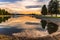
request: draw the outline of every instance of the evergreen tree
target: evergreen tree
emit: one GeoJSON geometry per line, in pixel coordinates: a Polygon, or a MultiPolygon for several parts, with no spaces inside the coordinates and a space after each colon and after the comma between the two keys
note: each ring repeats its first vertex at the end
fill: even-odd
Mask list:
{"type": "Polygon", "coordinates": [[[10,15],[10,13],[4,9],[0,9],[0,15],[10,15]]]}
{"type": "Polygon", "coordinates": [[[1,8],[0,11],[0,15],[3,15],[2,10],[1,8]]]}
{"type": "Polygon", "coordinates": [[[41,11],[42,15],[47,15],[47,10],[46,5],[43,5],[42,10],[41,11]]]}
{"type": "Polygon", "coordinates": [[[48,7],[48,11],[52,16],[52,14],[56,14],[57,17],[58,12],[59,14],[58,5],[58,1],[56,0],[51,0],[49,3],[48,7]]]}
{"type": "Polygon", "coordinates": [[[50,13],[52,17],[52,8],[53,0],[52,0],[49,2],[48,9],[48,13],[50,13]]]}
{"type": "Polygon", "coordinates": [[[5,9],[2,9],[2,10],[3,15],[7,14],[6,13],[5,9]]]}

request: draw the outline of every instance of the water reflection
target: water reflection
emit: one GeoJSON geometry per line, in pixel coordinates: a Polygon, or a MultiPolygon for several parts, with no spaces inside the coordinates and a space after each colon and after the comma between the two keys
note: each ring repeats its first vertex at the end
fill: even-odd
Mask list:
{"type": "Polygon", "coordinates": [[[47,23],[47,20],[41,20],[41,25],[44,30],[47,26],[47,30],[49,34],[51,34],[57,31],[59,26],[55,23],[48,21],[47,23]]]}
{"type": "Polygon", "coordinates": [[[3,22],[4,22],[10,18],[10,16],[6,17],[0,17],[0,23],[3,22]]]}
{"type": "Polygon", "coordinates": [[[10,34],[9,35],[13,33],[20,32],[22,31],[20,30],[36,30],[40,32],[42,32],[42,35],[44,35],[43,32],[44,33],[48,34],[49,33],[45,31],[48,31],[43,29],[44,27],[45,29],[46,24],[45,26],[46,23],[42,24],[45,25],[43,28],[41,26],[41,20],[43,19],[38,19],[34,17],[28,16],[17,16],[16,18],[16,15],[14,16],[10,17],[12,16],[6,17],[0,17],[0,33],[6,34],[10,34]]]}
{"type": "Polygon", "coordinates": [[[12,35],[12,33],[22,32],[24,29],[19,29],[15,27],[10,27],[12,28],[0,28],[0,34],[11,35],[12,35]]]}
{"type": "Polygon", "coordinates": [[[12,16],[11,18],[10,17],[4,17],[4,19],[1,18],[2,19],[0,24],[0,33],[2,33],[2,34],[9,34],[9,35],[13,33],[16,33],[16,32],[22,32],[20,31],[22,28],[23,30],[39,30],[38,28],[40,28],[40,30],[42,30],[40,26],[40,19],[36,19],[36,18],[30,16],[20,16],[20,17],[18,16],[17,18],[16,16],[14,17],[12,16]],[[27,22],[30,22],[31,24],[26,24],[27,22]],[[2,20],[5,22],[2,22],[2,20]],[[7,21],[6,21],[7,20],[7,21]],[[32,23],[33,23],[33,24],[32,23]]]}
{"type": "Polygon", "coordinates": [[[47,25],[47,21],[45,20],[41,20],[41,25],[44,30],[46,26],[47,25]]]}
{"type": "Polygon", "coordinates": [[[55,33],[58,29],[59,26],[56,24],[52,22],[49,22],[47,26],[48,33],[50,34],[55,33]]]}

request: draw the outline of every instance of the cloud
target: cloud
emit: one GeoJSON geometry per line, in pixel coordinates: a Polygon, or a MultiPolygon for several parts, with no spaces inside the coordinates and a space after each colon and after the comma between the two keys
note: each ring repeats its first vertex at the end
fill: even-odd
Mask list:
{"type": "Polygon", "coordinates": [[[37,2],[45,2],[45,0],[37,0],[37,2]]]}
{"type": "Polygon", "coordinates": [[[30,5],[32,6],[26,6],[26,8],[40,8],[42,6],[38,5],[32,5],[34,6],[30,5]]]}
{"type": "Polygon", "coordinates": [[[48,2],[50,1],[46,0],[12,0],[14,1],[10,0],[1,0],[3,1],[0,0],[0,8],[4,8],[8,9],[13,10],[14,13],[16,11],[17,12],[25,10],[25,11],[36,10],[40,10],[39,6],[41,6],[45,4],[48,5],[48,2]],[[27,6],[31,6],[33,7],[29,9],[25,7],[27,6]],[[12,1],[12,2],[11,3],[11,1],[12,1]],[[34,5],[36,6],[33,6],[34,5]]]}
{"type": "Polygon", "coordinates": [[[0,2],[13,2],[20,1],[24,1],[22,0],[0,0],[0,2]]]}

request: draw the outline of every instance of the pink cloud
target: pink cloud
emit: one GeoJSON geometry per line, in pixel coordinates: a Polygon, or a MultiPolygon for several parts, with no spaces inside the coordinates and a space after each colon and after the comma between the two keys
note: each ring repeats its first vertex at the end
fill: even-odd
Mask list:
{"type": "Polygon", "coordinates": [[[25,6],[34,5],[41,5],[41,6],[45,4],[46,4],[47,6],[49,1],[41,2],[37,2],[37,0],[25,0],[23,1],[17,1],[13,3],[9,2],[0,2],[0,8],[5,8],[13,10],[15,12],[16,11],[27,10],[31,11],[29,10],[40,10],[40,8],[35,8],[29,9],[25,8],[25,6]]]}

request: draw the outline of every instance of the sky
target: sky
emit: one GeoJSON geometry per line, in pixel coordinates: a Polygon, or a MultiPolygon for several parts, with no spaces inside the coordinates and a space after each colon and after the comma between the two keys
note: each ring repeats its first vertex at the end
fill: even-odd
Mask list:
{"type": "Polygon", "coordinates": [[[21,13],[26,13],[24,14],[33,13],[40,13],[38,12],[42,9],[41,8],[45,3],[47,6],[50,0],[0,0],[0,8],[4,8],[10,12],[21,13]]]}

